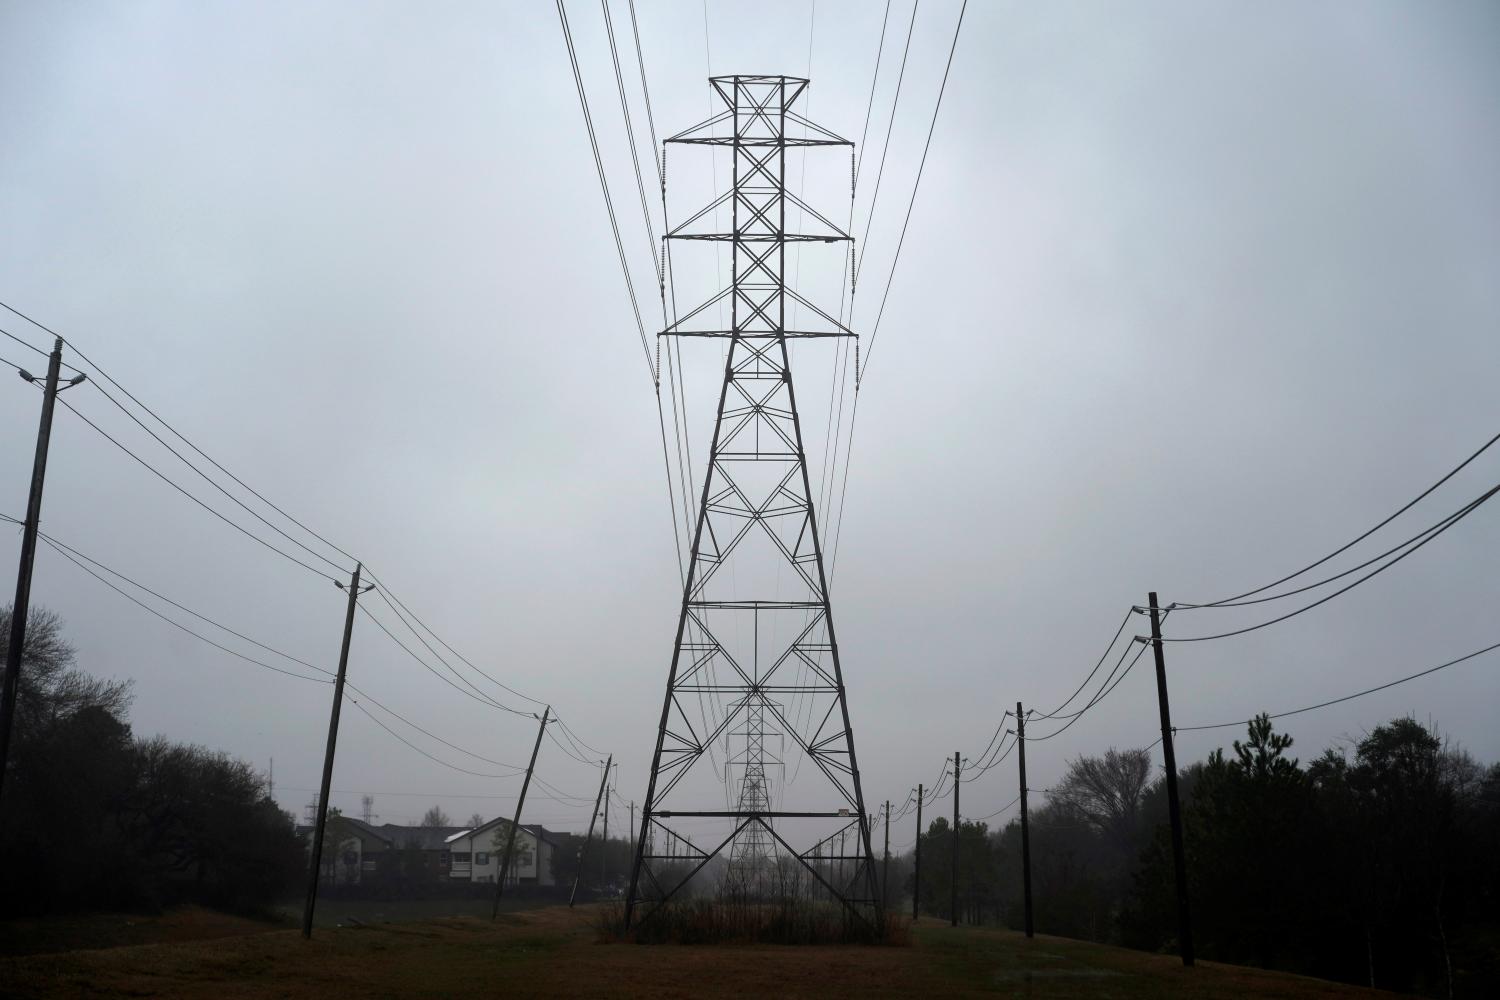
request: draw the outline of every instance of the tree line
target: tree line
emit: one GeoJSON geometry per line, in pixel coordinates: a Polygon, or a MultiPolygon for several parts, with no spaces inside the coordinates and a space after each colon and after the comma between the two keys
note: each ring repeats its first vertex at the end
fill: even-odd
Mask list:
{"type": "MultiPolygon", "coordinates": [[[[187,900],[244,912],[267,908],[292,893],[306,869],[306,852],[290,817],[271,800],[262,779],[249,764],[199,746],[134,736],[126,718],[131,698],[129,683],[98,680],[79,670],[57,614],[34,608],[29,615],[0,820],[0,858],[4,859],[5,892],[0,893],[0,916],[33,915],[80,909],[134,910],[187,900]]],[[[0,651],[10,635],[10,608],[0,609],[0,651]]]]}
{"type": "MultiPolygon", "coordinates": [[[[1192,925],[1197,952],[1205,958],[1268,967],[1382,988],[1447,996],[1493,996],[1500,981],[1500,765],[1484,766],[1412,718],[1394,718],[1348,747],[1331,747],[1306,765],[1289,754],[1294,740],[1263,715],[1248,723],[1246,737],[1179,772],[1192,925]]],[[[1155,777],[1147,749],[1111,750],[1101,756],[1080,756],[1029,817],[1036,930],[1165,953],[1176,950],[1178,923],[1164,779],[1155,777]]],[[[1014,818],[998,831],[970,821],[959,824],[957,897],[960,920],[1023,926],[1020,823],[1014,818]]],[[[924,913],[947,918],[952,914],[952,826],[940,817],[921,836],[920,905],[924,913]]],[[[909,901],[913,880],[903,869],[902,880],[909,901]]]]}

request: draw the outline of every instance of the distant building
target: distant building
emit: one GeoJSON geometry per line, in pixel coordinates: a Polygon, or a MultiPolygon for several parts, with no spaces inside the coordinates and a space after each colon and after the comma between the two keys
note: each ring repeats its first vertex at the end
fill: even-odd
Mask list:
{"type": "MultiPolygon", "coordinates": [[[[420,877],[493,884],[498,874],[510,820],[498,817],[476,828],[404,826],[393,824],[371,824],[349,816],[335,815],[327,818],[322,856],[321,880],[329,885],[357,885],[370,881],[420,877]]],[[[507,879],[507,885],[555,886],[551,859],[557,847],[554,836],[539,824],[521,824],[516,836],[514,854],[507,879]]],[[[313,827],[306,825],[297,827],[311,851],[313,827]]]]}
{"type": "MultiPolygon", "coordinates": [[[[509,819],[497,818],[479,826],[447,837],[449,855],[448,874],[450,879],[494,883],[498,876],[510,823],[509,819]]],[[[552,874],[552,857],[557,845],[546,829],[538,824],[521,824],[516,834],[512,859],[507,875],[507,885],[552,886],[556,884],[552,874]]]]}
{"type": "MultiPolygon", "coordinates": [[[[374,876],[413,877],[425,873],[430,877],[446,878],[449,853],[446,844],[448,838],[467,829],[463,827],[427,827],[390,824],[370,824],[351,816],[328,816],[322,853],[321,876],[325,883],[337,885],[359,884],[374,876]]],[[[312,826],[298,826],[310,850],[312,842],[312,826]]]]}

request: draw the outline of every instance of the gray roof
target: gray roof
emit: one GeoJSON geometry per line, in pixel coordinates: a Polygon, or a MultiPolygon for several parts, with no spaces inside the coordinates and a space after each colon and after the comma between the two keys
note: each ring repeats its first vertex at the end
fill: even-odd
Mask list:
{"type": "Polygon", "coordinates": [[[468,827],[454,826],[437,827],[405,826],[393,824],[383,824],[375,829],[376,834],[390,841],[395,848],[415,847],[425,850],[441,851],[446,849],[446,840],[453,835],[466,831],[468,827]]]}

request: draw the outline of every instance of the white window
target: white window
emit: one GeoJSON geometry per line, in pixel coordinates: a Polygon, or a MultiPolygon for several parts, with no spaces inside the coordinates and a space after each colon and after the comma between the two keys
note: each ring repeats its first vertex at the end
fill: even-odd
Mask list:
{"type": "Polygon", "coordinates": [[[468,852],[454,852],[452,855],[452,861],[456,864],[468,864],[471,860],[471,854],[468,852]]]}

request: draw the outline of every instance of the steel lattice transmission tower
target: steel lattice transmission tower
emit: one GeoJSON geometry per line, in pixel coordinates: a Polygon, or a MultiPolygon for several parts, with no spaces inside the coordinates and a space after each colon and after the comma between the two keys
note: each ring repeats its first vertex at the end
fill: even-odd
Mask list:
{"type": "Polygon", "coordinates": [[[667,234],[667,239],[727,244],[731,251],[731,284],[663,330],[663,336],[727,339],[723,378],[685,577],[683,598],[626,906],[627,926],[641,904],[661,904],[728,849],[727,884],[760,897],[788,886],[818,887],[856,913],[873,918],[877,904],[875,869],[788,349],[791,338],[854,337],[850,329],[786,285],[788,245],[846,244],[851,238],[787,187],[787,150],[854,145],[793,111],[809,80],[782,76],[721,76],[709,81],[725,110],[666,142],[731,150],[731,188],[667,234]],[[784,788],[771,777],[784,764],[766,748],[770,736],[789,742],[813,764],[817,792],[797,791],[810,808],[784,811],[777,806],[784,788]],[[743,753],[725,753],[722,800],[684,780],[717,741],[743,738],[743,753]],[[685,839],[670,825],[679,820],[722,823],[720,835],[683,854],[657,854],[655,828],[671,843],[685,839]],[[706,700],[721,707],[708,718],[700,709],[697,728],[688,710],[706,700]],[[732,224],[728,232],[712,231],[713,222],[726,208],[732,224]],[[788,233],[789,208],[806,224],[788,233]],[[793,699],[805,712],[805,722],[784,706],[793,699]],[[805,320],[788,329],[788,306],[805,320]],[[727,301],[729,324],[713,323],[727,301]]]}

